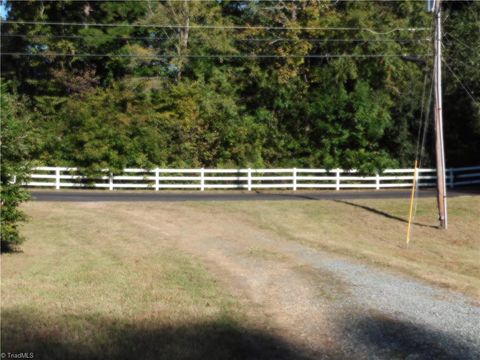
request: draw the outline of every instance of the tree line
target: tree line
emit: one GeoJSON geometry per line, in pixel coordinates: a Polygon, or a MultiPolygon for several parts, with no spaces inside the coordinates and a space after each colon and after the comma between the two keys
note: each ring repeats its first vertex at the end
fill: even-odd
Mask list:
{"type": "MultiPolygon", "coordinates": [[[[426,120],[428,124],[423,164],[431,166],[433,126],[431,114],[432,18],[424,2],[406,0],[391,2],[367,1],[243,1],[223,0],[201,1],[67,1],[8,1],[7,21],[2,23],[2,99],[7,97],[6,104],[15,104],[13,121],[28,117],[29,128],[27,160],[37,164],[75,166],[94,172],[105,167],[117,171],[125,167],[253,167],[286,166],[290,167],[355,168],[368,172],[388,167],[412,166],[426,120]]],[[[480,3],[472,1],[444,2],[445,34],[444,104],[447,167],[477,164],[480,151],[480,3]]]]}

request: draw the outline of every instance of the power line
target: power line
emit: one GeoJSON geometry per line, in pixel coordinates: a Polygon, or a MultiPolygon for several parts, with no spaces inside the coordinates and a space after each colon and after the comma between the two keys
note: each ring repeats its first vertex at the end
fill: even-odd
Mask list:
{"type": "Polygon", "coordinates": [[[253,59],[276,58],[316,58],[320,59],[325,58],[374,58],[397,57],[427,57],[432,55],[430,54],[322,54],[300,55],[278,55],[270,54],[266,55],[262,54],[219,54],[197,55],[146,55],[124,54],[108,54],[86,53],[75,54],[61,53],[42,53],[8,52],[2,52],[0,55],[35,57],[59,56],[72,57],[100,57],[123,58],[156,59],[188,58],[199,59],[222,58],[249,58],[253,59]]]}
{"type": "MultiPolygon", "coordinates": [[[[432,40],[429,38],[407,39],[375,39],[371,38],[363,39],[355,38],[357,39],[319,38],[285,38],[270,37],[266,38],[249,38],[233,39],[234,41],[243,42],[274,42],[278,41],[285,42],[297,42],[301,41],[318,42],[337,42],[344,43],[356,42],[360,43],[367,42],[416,43],[430,41],[432,40]]],[[[167,40],[167,37],[145,36],[144,37],[136,36],[111,35],[107,34],[94,34],[72,35],[60,35],[38,34],[1,34],[2,37],[27,38],[64,39],[104,38],[118,40],[167,40]]]]}
{"type": "MultiPolygon", "coordinates": [[[[424,77],[422,96],[421,99],[420,115],[419,120],[420,118],[420,124],[417,135],[417,141],[415,153],[415,160],[418,160],[420,164],[422,162],[419,158],[420,150],[421,142],[420,144],[422,130],[423,128],[423,124],[424,118],[423,118],[425,106],[426,92],[427,86],[428,74],[426,71],[424,77]]],[[[413,83],[413,75],[411,75],[411,83],[413,83]]]]}
{"type": "MultiPolygon", "coordinates": [[[[476,65],[472,64],[468,64],[464,61],[459,59],[459,56],[455,56],[454,60],[456,64],[457,63],[461,64],[466,68],[474,67],[476,65]]],[[[447,45],[456,45],[451,41],[447,39],[447,40],[446,44],[445,43],[445,41],[442,42],[442,47],[448,50],[450,49],[446,46],[447,45]]],[[[470,59],[472,58],[467,58],[470,59]]]]}
{"type": "Polygon", "coordinates": [[[443,60],[444,63],[450,72],[456,79],[471,99],[472,101],[478,105],[480,105],[480,103],[476,100],[471,91],[466,85],[464,85],[460,78],[459,78],[453,70],[445,60],[443,60]]]}
{"type": "Polygon", "coordinates": [[[265,26],[250,26],[228,25],[191,25],[169,24],[134,24],[118,23],[114,24],[90,23],[77,23],[55,22],[25,21],[18,21],[6,20],[2,23],[12,24],[29,25],[67,26],[96,27],[129,27],[152,28],[183,29],[187,28],[192,29],[212,29],[235,30],[312,30],[335,31],[364,31],[379,35],[383,35],[401,31],[412,32],[429,30],[429,28],[395,28],[384,32],[374,30],[369,28],[351,27],[298,27],[265,26]]]}
{"type": "MultiPolygon", "coordinates": [[[[418,167],[421,168],[423,161],[427,136],[429,127],[430,119],[430,114],[433,91],[433,81],[430,81],[430,85],[429,90],[427,101],[425,102],[427,80],[428,72],[425,75],[423,93],[422,98],[422,102],[420,120],[420,125],[418,134],[416,156],[416,160],[418,160],[418,167]],[[422,139],[420,144],[420,136],[422,132],[422,139]]],[[[420,189],[420,185],[418,180],[416,184],[414,206],[413,217],[413,221],[415,221],[418,205],[418,196],[420,189]]]]}
{"type": "Polygon", "coordinates": [[[471,46],[468,45],[464,42],[460,40],[456,37],[449,33],[446,33],[445,35],[450,37],[453,41],[463,46],[463,47],[472,51],[477,51],[477,49],[474,50],[471,46]]]}
{"type": "Polygon", "coordinates": [[[421,163],[422,165],[425,150],[426,138],[428,133],[429,123],[431,119],[430,114],[432,109],[433,89],[434,84],[432,78],[430,82],[430,87],[429,91],[428,98],[426,105],[423,129],[424,127],[422,138],[422,145],[420,149],[420,154],[419,161],[421,167],[421,163]]]}
{"type": "MultiPolygon", "coordinates": [[[[271,3],[278,2],[278,0],[229,0],[225,1],[219,0],[220,1],[214,0],[9,0],[9,2],[68,2],[121,2],[157,2],[161,3],[170,2],[183,2],[185,1],[193,3],[198,2],[209,2],[218,4],[231,2],[244,3],[258,3],[262,2],[271,3]]],[[[331,3],[356,2],[390,3],[413,2],[425,2],[425,0],[332,0],[331,3]]],[[[480,0],[442,0],[442,2],[456,3],[469,2],[476,2],[480,1],[480,0]]],[[[283,0],[284,2],[291,3],[306,3],[310,0],[283,0]]]]}
{"type": "Polygon", "coordinates": [[[31,38],[64,39],[75,39],[98,38],[106,38],[120,40],[165,40],[170,39],[166,37],[140,36],[126,36],[120,35],[98,34],[94,34],[72,35],[60,35],[38,34],[16,34],[14,33],[10,34],[1,34],[1,37],[27,38],[31,38]]]}

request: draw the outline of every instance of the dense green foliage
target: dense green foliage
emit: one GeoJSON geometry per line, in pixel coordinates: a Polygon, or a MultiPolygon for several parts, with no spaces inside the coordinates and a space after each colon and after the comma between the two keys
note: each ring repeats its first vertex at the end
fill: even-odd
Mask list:
{"type": "Polygon", "coordinates": [[[447,79],[445,89],[445,108],[446,142],[451,145],[448,154],[448,160],[456,164],[468,163],[473,164],[478,164],[480,157],[480,46],[480,3],[474,7],[463,7],[459,11],[453,12],[446,22],[446,33],[444,42],[446,51],[445,62],[447,79]],[[472,101],[466,92],[467,90],[471,93],[476,101],[472,101]]]}
{"type": "Polygon", "coordinates": [[[28,174],[28,160],[31,144],[31,128],[29,120],[25,114],[25,110],[15,96],[7,94],[3,86],[0,90],[1,118],[1,139],[0,137],[1,148],[1,228],[0,232],[1,246],[2,251],[13,249],[24,240],[18,230],[19,223],[25,219],[25,215],[17,206],[22,202],[28,200],[29,196],[28,192],[20,185],[25,179],[28,174]]]}
{"type": "MultiPolygon", "coordinates": [[[[241,166],[354,167],[367,171],[388,166],[411,166],[416,148],[417,134],[430,86],[432,16],[425,11],[425,3],[416,1],[389,2],[281,1],[276,2],[212,1],[66,2],[12,2],[8,20],[62,22],[66,25],[2,24],[2,51],[36,54],[41,56],[3,56],[2,73],[17,92],[28,96],[34,124],[40,141],[33,158],[44,164],[80,166],[94,171],[106,167],[116,170],[126,166],[165,166],[220,167],[241,166]],[[178,24],[180,28],[137,26],[98,27],[85,24],[178,24]],[[326,27],[372,29],[377,30],[325,30],[326,27]],[[417,31],[405,31],[398,28],[424,28],[417,31]],[[72,56],[47,55],[61,52],[72,56]],[[213,55],[217,56],[202,58],[188,56],[213,55]],[[340,55],[326,58],[311,55],[340,55]],[[70,23],[86,23],[76,27],[70,23]],[[423,96],[426,73],[426,92],[423,96]],[[252,26],[240,29],[234,26],[252,26]]],[[[445,116],[448,166],[478,163],[480,148],[480,110],[478,104],[466,95],[463,84],[477,97],[480,92],[480,2],[445,3],[445,26],[449,36],[445,38],[446,62],[459,77],[462,84],[446,69],[445,116]]],[[[427,159],[431,155],[431,125],[427,148],[427,159]]]]}

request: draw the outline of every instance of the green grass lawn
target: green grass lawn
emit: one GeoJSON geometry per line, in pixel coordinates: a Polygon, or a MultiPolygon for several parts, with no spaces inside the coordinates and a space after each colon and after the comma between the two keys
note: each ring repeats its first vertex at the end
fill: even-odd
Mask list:
{"type": "MultiPolygon", "coordinates": [[[[417,211],[412,231],[412,237],[409,247],[406,246],[406,239],[409,199],[379,200],[323,201],[275,202],[256,202],[254,206],[249,202],[221,202],[222,211],[237,217],[242,216],[252,226],[258,226],[276,233],[280,236],[314,247],[407,274],[435,284],[461,291],[480,300],[480,196],[463,196],[449,199],[449,230],[441,230],[437,228],[436,200],[432,198],[423,198],[418,200],[417,211]]],[[[212,205],[204,203],[197,205],[208,208],[212,205]]]]}
{"type": "Polygon", "coordinates": [[[237,301],[225,291],[197,260],[173,247],[159,235],[132,226],[113,215],[89,208],[89,204],[79,207],[74,204],[30,203],[25,206],[30,219],[22,230],[27,238],[21,253],[2,254],[2,301],[1,328],[2,352],[33,352],[37,359],[241,359],[245,353],[251,354],[274,351],[280,346],[276,338],[249,326],[237,301]],[[251,348],[251,338],[259,341],[266,347],[260,350],[251,348]]]}
{"type": "MultiPolygon", "coordinates": [[[[216,233],[221,234],[220,226],[228,226],[228,219],[235,222],[237,228],[248,228],[263,236],[298,242],[359,261],[378,265],[466,293],[478,299],[480,286],[480,197],[458,197],[450,200],[450,229],[444,232],[435,228],[435,199],[420,199],[410,249],[405,246],[406,218],[409,200],[313,201],[147,203],[28,203],[24,207],[31,220],[21,229],[27,239],[21,252],[1,255],[2,285],[2,311],[1,336],[3,353],[33,352],[41,359],[241,359],[248,355],[253,358],[298,359],[292,352],[292,347],[270,331],[268,322],[260,315],[252,319],[249,299],[240,299],[226,288],[219,273],[211,270],[210,265],[177,248],[175,236],[187,236],[192,239],[199,239],[189,225],[189,218],[208,219],[216,233]],[[176,235],[161,231],[162,225],[175,221],[176,235]]],[[[260,247],[249,247],[238,255],[254,258],[264,262],[287,261],[289,255],[260,247]]]]}

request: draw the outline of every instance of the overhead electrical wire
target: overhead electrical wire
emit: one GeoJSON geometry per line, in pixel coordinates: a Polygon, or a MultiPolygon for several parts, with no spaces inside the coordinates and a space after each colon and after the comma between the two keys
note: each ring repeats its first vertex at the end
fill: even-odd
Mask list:
{"type": "Polygon", "coordinates": [[[421,163],[421,159],[419,159],[421,143],[422,136],[421,136],[423,128],[424,118],[423,118],[425,107],[426,92],[427,86],[428,76],[428,72],[425,72],[424,78],[422,95],[421,100],[420,114],[419,118],[420,120],[420,124],[417,135],[417,138],[415,154],[415,160],[418,160],[420,164],[421,163]]]}
{"type": "MultiPolygon", "coordinates": [[[[450,33],[446,32],[448,33],[445,33],[444,37],[446,36],[450,37],[453,41],[463,46],[463,47],[472,51],[478,51],[478,49],[474,49],[461,40],[460,40],[455,36],[454,36],[450,33]]],[[[480,32],[480,27],[479,30],[480,32]]]]}
{"type": "Polygon", "coordinates": [[[146,55],[124,54],[107,54],[85,53],[76,54],[47,52],[43,53],[10,52],[2,52],[1,55],[35,57],[41,56],[45,57],[50,56],[81,57],[101,57],[124,58],[155,59],[186,58],[197,58],[201,59],[206,58],[249,58],[253,59],[278,58],[357,58],[372,58],[395,57],[416,57],[418,58],[432,56],[429,54],[321,54],[299,55],[287,55],[265,54],[217,54],[195,55],[146,55]]]}
{"type": "Polygon", "coordinates": [[[235,30],[300,30],[307,31],[311,30],[334,31],[364,31],[379,35],[384,35],[396,32],[404,31],[409,32],[426,31],[430,28],[395,28],[385,31],[378,31],[370,28],[356,27],[322,27],[308,26],[304,27],[263,26],[252,25],[254,26],[236,25],[192,25],[170,24],[140,24],[112,23],[108,24],[100,23],[79,23],[57,22],[25,21],[4,20],[3,23],[9,24],[32,25],[59,26],[102,27],[129,27],[152,28],[177,29],[212,29],[235,30]]]}
{"type": "MultiPolygon", "coordinates": [[[[9,0],[9,2],[70,2],[120,2],[157,2],[161,3],[172,2],[185,2],[185,1],[193,3],[198,2],[208,2],[220,4],[223,3],[236,3],[262,3],[260,2],[271,3],[278,2],[278,0],[33,0],[9,0]]],[[[330,3],[357,2],[363,2],[368,3],[370,2],[385,3],[417,2],[418,3],[426,1],[424,0],[331,0],[330,3]]],[[[452,3],[471,2],[476,2],[480,1],[480,0],[442,0],[442,2],[452,3]]],[[[290,3],[308,3],[309,0],[282,0],[283,2],[290,3]]]]}
{"type": "MultiPolygon", "coordinates": [[[[426,64],[422,95],[420,119],[420,125],[418,130],[417,143],[415,154],[415,167],[421,169],[423,163],[426,146],[427,136],[431,119],[432,102],[433,98],[434,87],[433,74],[429,79],[428,75],[433,73],[431,68],[426,64]],[[431,86],[427,86],[429,80],[431,86]],[[426,91],[428,87],[428,95],[426,91]]],[[[412,222],[415,222],[418,204],[418,196],[420,188],[420,177],[418,180],[414,180],[413,197],[414,202],[412,222]]],[[[418,171],[414,176],[414,178],[419,175],[418,171]]],[[[434,29],[432,24],[431,32],[433,33],[434,29]]],[[[407,245],[410,237],[410,233],[408,236],[407,245]]]]}
{"type": "Polygon", "coordinates": [[[473,96],[473,92],[465,85],[463,83],[459,76],[455,73],[448,63],[444,60],[443,61],[447,68],[454,77],[465,91],[472,101],[478,105],[480,105],[480,102],[473,96]]]}
{"type": "MultiPolygon", "coordinates": [[[[453,44],[455,46],[459,44],[460,43],[455,43],[455,41],[449,40],[444,38],[442,42],[442,47],[445,48],[448,52],[449,50],[452,51],[448,48],[453,44]],[[447,40],[446,42],[444,41],[447,40]]],[[[467,68],[472,67],[476,66],[473,64],[467,64],[464,60],[460,60],[457,56],[455,59],[455,63],[463,64],[462,65],[467,68]]],[[[471,49],[472,51],[474,50],[472,49],[471,49]]],[[[470,57],[469,59],[471,59],[470,57]]]]}
{"type": "Polygon", "coordinates": [[[92,38],[96,39],[99,38],[103,38],[123,40],[165,40],[170,38],[165,37],[141,36],[126,36],[120,35],[98,34],[94,34],[72,35],[61,35],[39,34],[16,34],[2,33],[0,37],[7,37],[30,38],[44,38],[51,39],[49,38],[56,39],[81,39],[92,38]]]}
{"type": "MultiPolygon", "coordinates": [[[[480,105],[479,101],[477,101],[473,95],[473,91],[472,91],[465,85],[463,83],[458,75],[457,75],[446,61],[445,59],[441,59],[453,76],[454,76],[461,86],[467,93],[472,100],[476,103],[480,105]]],[[[469,67],[474,65],[472,65],[466,64],[466,63],[458,58],[454,60],[458,63],[459,63],[468,68],[469,67]]],[[[451,44],[453,43],[449,40],[448,39],[447,44],[451,44]]],[[[442,42],[442,47],[445,47],[445,42],[442,42]]],[[[469,49],[473,51],[472,47],[468,47],[469,49]]],[[[454,38],[450,36],[453,40],[454,38]]]]}
{"type": "MultiPolygon", "coordinates": [[[[304,27],[264,26],[213,25],[192,25],[168,24],[133,24],[117,23],[118,24],[90,23],[51,22],[33,21],[16,21],[8,20],[3,23],[14,24],[29,25],[100,27],[134,27],[168,29],[220,29],[224,30],[228,29],[243,30],[311,30],[334,31],[349,31],[368,32],[377,35],[384,35],[402,31],[413,32],[429,30],[427,28],[396,28],[385,31],[378,31],[370,28],[354,27],[318,27],[308,26],[304,27]]],[[[87,53],[79,54],[60,53],[50,52],[39,53],[11,52],[4,52],[3,55],[20,56],[56,56],[79,57],[116,57],[131,58],[160,59],[181,57],[188,58],[288,58],[332,58],[347,57],[354,58],[405,57],[421,57],[430,55],[392,54],[326,54],[292,55],[238,54],[217,54],[195,55],[146,55],[124,54],[91,54],[87,53]]],[[[406,43],[430,40],[428,39],[402,40],[388,39],[339,39],[317,38],[301,38],[297,39],[285,38],[271,37],[269,38],[253,38],[237,39],[234,41],[269,41],[273,42],[282,41],[289,41],[293,42],[300,41],[325,42],[355,42],[364,43],[372,41],[381,42],[387,42],[406,43]]],[[[76,35],[46,35],[42,34],[38,37],[53,38],[81,38],[88,37],[88,34],[76,35]]],[[[34,34],[30,35],[22,34],[11,34],[12,37],[30,37],[35,38],[34,34]]],[[[130,37],[133,39],[140,39],[154,41],[156,37],[130,37]]],[[[118,35],[117,39],[128,39],[129,37],[118,35]]],[[[97,36],[109,36],[101,34],[97,36]]]]}
{"type": "MultiPolygon", "coordinates": [[[[325,38],[285,38],[270,37],[266,38],[250,38],[232,39],[237,42],[273,42],[277,41],[286,42],[297,42],[301,41],[316,42],[343,42],[347,43],[352,42],[356,42],[360,43],[367,42],[407,43],[414,43],[430,41],[432,40],[429,38],[407,39],[374,39],[370,38],[364,39],[343,39],[331,38],[333,39],[325,38]]],[[[119,40],[167,40],[167,37],[147,36],[126,36],[120,35],[98,34],[66,35],[34,34],[11,34],[5,33],[0,36],[5,37],[32,38],[33,39],[37,38],[58,39],[70,39],[103,38],[119,40]]]]}
{"type": "MultiPolygon", "coordinates": [[[[431,122],[430,111],[431,111],[433,92],[433,81],[430,80],[430,84],[429,88],[428,97],[426,92],[427,86],[428,74],[428,70],[425,74],[422,98],[420,119],[420,123],[417,140],[417,145],[415,154],[415,158],[417,162],[418,168],[421,169],[423,163],[425,150],[425,146],[430,122],[431,122]]],[[[420,178],[415,182],[414,199],[414,206],[412,219],[412,223],[415,223],[416,216],[418,205],[418,196],[420,189],[420,178]]]]}

